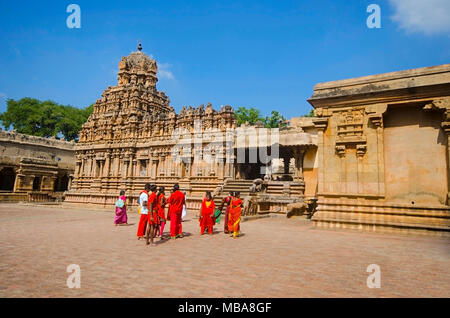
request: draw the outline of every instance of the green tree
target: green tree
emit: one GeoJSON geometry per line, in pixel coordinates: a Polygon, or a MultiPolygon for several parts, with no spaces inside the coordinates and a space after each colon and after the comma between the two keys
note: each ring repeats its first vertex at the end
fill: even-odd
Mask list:
{"type": "Polygon", "coordinates": [[[287,126],[286,119],[285,117],[281,115],[278,111],[272,111],[271,114],[271,116],[267,116],[264,121],[264,127],[267,128],[276,128],[285,127],[287,126]]]}
{"type": "Polygon", "coordinates": [[[306,117],[314,117],[315,116],[314,113],[314,109],[313,109],[306,115],[303,116],[306,117]]]}
{"type": "Polygon", "coordinates": [[[67,140],[78,140],[78,133],[81,129],[82,125],[86,122],[88,118],[93,111],[93,104],[84,109],[80,109],[75,107],[69,106],[64,106],[62,109],[62,116],[61,121],[57,124],[56,129],[59,133],[63,135],[67,140]]]}
{"type": "Polygon", "coordinates": [[[259,110],[252,107],[248,109],[245,107],[239,107],[235,112],[235,116],[237,120],[237,125],[240,126],[246,122],[247,122],[251,125],[255,124],[259,121],[264,121],[264,118],[261,117],[260,112],[259,110]]]}
{"type": "Polygon", "coordinates": [[[44,137],[49,137],[53,136],[57,137],[62,136],[67,140],[76,140],[78,137],[78,133],[84,123],[93,111],[93,105],[83,109],[70,106],[60,105],[52,101],[46,101],[42,102],[36,99],[30,98],[23,98],[17,101],[10,98],[7,102],[7,111],[0,115],[0,121],[5,128],[9,130],[11,126],[20,133],[44,137]]]}

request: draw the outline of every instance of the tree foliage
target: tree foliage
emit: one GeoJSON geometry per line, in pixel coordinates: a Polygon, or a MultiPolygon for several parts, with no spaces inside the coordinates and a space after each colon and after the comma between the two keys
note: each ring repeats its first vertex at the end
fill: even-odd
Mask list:
{"type": "Polygon", "coordinates": [[[247,122],[251,125],[253,125],[260,121],[263,122],[264,118],[261,117],[260,112],[259,110],[252,107],[248,109],[249,108],[243,107],[239,107],[235,112],[235,116],[237,120],[237,125],[239,126],[247,122]]]}
{"type": "Polygon", "coordinates": [[[20,133],[44,137],[50,137],[54,136],[58,138],[62,136],[67,140],[77,140],[79,131],[90,115],[93,111],[93,104],[83,110],[72,106],[60,105],[52,101],[41,101],[31,98],[23,98],[19,100],[8,99],[7,104],[7,111],[0,115],[0,121],[5,128],[9,130],[11,126],[20,133]]]}
{"type": "Polygon", "coordinates": [[[271,128],[286,127],[286,118],[277,111],[272,111],[270,116],[263,118],[261,115],[259,110],[254,108],[239,107],[235,112],[235,114],[237,121],[237,125],[240,126],[247,122],[251,125],[255,125],[256,123],[260,122],[267,128],[271,128]]]}
{"type": "Polygon", "coordinates": [[[281,115],[278,111],[272,111],[271,114],[271,116],[267,116],[264,121],[264,127],[267,128],[278,128],[287,126],[287,122],[285,117],[281,115]]]}
{"type": "Polygon", "coordinates": [[[314,113],[314,109],[313,109],[306,115],[303,116],[306,117],[314,117],[315,116],[314,113]]]}

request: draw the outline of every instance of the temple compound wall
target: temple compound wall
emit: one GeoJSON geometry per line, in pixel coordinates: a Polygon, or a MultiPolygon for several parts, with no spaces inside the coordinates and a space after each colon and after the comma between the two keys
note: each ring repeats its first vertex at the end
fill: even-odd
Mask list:
{"type": "MultiPolygon", "coordinates": [[[[284,203],[280,205],[285,209],[286,205],[304,197],[303,158],[305,151],[310,148],[317,150],[317,137],[296,126],[287,127],[273,133],[281,138],[274,139],[271,135],[263,136],[267,131],[260,127],[237,127],[233,107],[226,105],[217,110],[210,104],[193,107],[183,107],[179,113],[175,112],[168,97],[156,89],[157,77],[157,62],[144,54],[140,46],[137,51],[122,59],[119,64],[118,85],[107,88],[94,106],[94,111],[82,128],[76,150],[76,161],[73,184],[64,201],[68,204],[93,204],[98,206],[109,207],[113,205],[120,190],[125,190],[130,205],[134,205],[140,192],[148,182],[165,187],[168,194],[175,183],[179,183],[182,190],[186,192],[189,208],[198,208],[206,190],[212,191],[218,200],[232,190],[248,195],[254,179],[265,179],[271,203],[264,205],[268,209],[276,209],[273,198],[281,198],[284,203]],[[271,148],[278,148],[276,158],[281,157],[282,169],[277,181],[272,176],[272,160],[262,160],[265,152],[271,156],[271,148]],[[245,156],[245,163],[238,160],[241,156],[245,156]]],[[[309,129],[316,129],[311,122],[302,126],[309,129]]]]}
{"type": "Polygon", "coordinates": [[[73,176],[75,165],[75,143],[53,139],[31,136],[26,135],[14,132],[0,131],[0,201],[48,201],[61,200],[65,191],[69,189],[73,176]]]}
{"type": "Polygon", "coordinates": [[[449,235],[450,225],[449,186],[450,168],[449,164],[450,152],[450,64],[317,84],[309,101],[315,109],[314,125],[318,130],[318,208],[313,217],[314,224],[319,227],[356,229],[360,230],[413,232],[442,235],[449,235]]]}

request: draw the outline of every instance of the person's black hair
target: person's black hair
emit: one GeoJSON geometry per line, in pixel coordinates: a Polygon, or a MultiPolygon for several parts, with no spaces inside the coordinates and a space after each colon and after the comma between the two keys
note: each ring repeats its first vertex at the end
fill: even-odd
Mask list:
{"type": "Polygon", "coordinates": [[[241,194],[239,193],[241,192],[237,191],[234,193],[235,197],[237,197],[241,194]]]}
{"type": "Polygon", "coordinates": [[[125,191],[123,190],[121,190],[119,195],[121,196],[125,195],[125,191]]]}
{"type": "Polygon", "coordinates": [[[175,185],[174,183],[173,190],[176,191],[180,189],[180,188],[178,183],[176,183],[175,185]]]}
{"type": "Polygon", "coordinates": [[[150,190],[151,188],[151,184],[150,183],[146,183],[145,186],[145,190],[150,190]]]}
{"type": "Polygon", "coordinates": [[[151,185],[150,189],[152,192],[156,192],[157,188],[156,184],[152,184],[154,185],[151,185]]]}
{"type": "Polygon", "coordinates": [[[232,196],[234,196],[234,192],[233,191],[229,191],[229,195],[232,196]]]}
{"type": "Polygon", "coordinates": [[[210,191],[206,191],[206,197],[208,197],[212,199],[212,195],[210,191]]]}

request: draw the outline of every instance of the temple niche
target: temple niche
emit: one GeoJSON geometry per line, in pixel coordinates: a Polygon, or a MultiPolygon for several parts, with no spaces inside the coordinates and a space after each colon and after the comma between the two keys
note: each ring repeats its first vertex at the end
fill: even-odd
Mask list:
{"type": "MultiPolygon", "coordinates": [[[[259,127],[237,127],[233,107],[226,105],[217,110],[210,103],[196,107],[183,106],[178,115],[171,106],[169,98],[156,88],[158,70],[156,61],[144,54],[140,45],[138,50],[120,60],[117,85],[106,89],[94,106],[94,111],[82,128],[76,150],[76,166],[71,190],[67,193],[65,202],[69,204],[94,204],[102,206],[112,206],[120,190],[126,190],[131,204],[135,204],[138,195],[148,181],[169,190],[178,182],[187,195],[189,208],[198,208],[206,190],[213,191],[218,199],[232,190],[242,192],[243,196],[248,196],[254,179],[265,179],[269,184],[258,210],[285,212],[288,204],[303,200],[305,187],[302,166],[305,152],[311,148],[315,157],[317,135],[305,131],[299,126],[292,125],[281,130],[279,141],[261,143],[255,148],[259,127]],[[261,150],[268,151],[275,144],[279,147],[283,165],[278,181],[272,173],[272,161],[262,163],[258,154],[253,162],[247,158],[261,150]],[[239,163],[237,159],[241,154],[247,157],[246,163],[239,163]],[[241,144],[241,137],[246,137],[241,144]],[[278,205],[276,198],[281,200],[278,205]]],[[[309,195],[314,197],[314,185],[309,195]]],[[[315,129],[310,121],[309,128],[304,129],[315,129]]]]}

